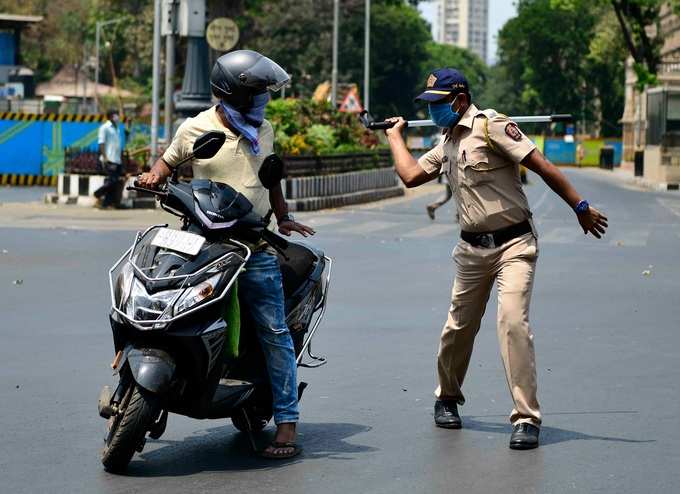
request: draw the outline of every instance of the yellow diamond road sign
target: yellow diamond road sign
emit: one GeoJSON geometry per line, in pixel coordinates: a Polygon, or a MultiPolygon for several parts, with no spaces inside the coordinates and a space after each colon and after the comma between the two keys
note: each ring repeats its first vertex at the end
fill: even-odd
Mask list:
{"type": "Polygon", "coordinates": [[[206,38],[210,47],[215,50],[225,52],[231,50],[237,43],[239,39],[239,29],[236,23],[230,18],[220,17],[222,18],[216,18],[209,23],[206,30],[206,38]]]}

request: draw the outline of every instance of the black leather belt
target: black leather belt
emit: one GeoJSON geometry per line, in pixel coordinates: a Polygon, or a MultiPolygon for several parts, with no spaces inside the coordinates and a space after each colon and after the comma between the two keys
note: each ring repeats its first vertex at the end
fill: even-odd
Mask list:
{"type": "Polygon", "coordinates": [[[530,221],[526,220],[522,222],[492,232],[480,233],[461,231],[461,238],[470,244],[476,247],[489,248],[499,247],[509,241],[520,236],[533,232],[530,221]]]}

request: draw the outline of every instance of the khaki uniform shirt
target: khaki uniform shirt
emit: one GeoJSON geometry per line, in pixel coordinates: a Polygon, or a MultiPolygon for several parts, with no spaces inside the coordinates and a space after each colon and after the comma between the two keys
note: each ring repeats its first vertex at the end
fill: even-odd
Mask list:
{"type": "Polygon", "coordinates": [[[260,128],[258,137],[260,151],[256,156],[252,152],[250,142],[241,135],[237,135],[229,129],[225,127],[217,113],[216,106],[200,113],[195,117],[186,119],[178,129],[172,142],[163,155],[163,159],[169,166],[173,167],[192,152],[193,143],[203,133],[213,130],[218,130],[226,133],[226,141],[214,157],[207,159],[196,159],[191,161],[194,177],[200,179],[207,179],[229,185],[246,197],[253,205],[253,211],[264,217],[270,209],[269,194],[260,181],[257,175],[265,157],[273,153],[274,133],[271,124],[265,120],[260,128]]]}
{"type": "Polygon", "coordinates": [[[493,110],[481,111],[471,104],[458,124],[443,137],[442,142],[419,159],[418,163],[428,173],[446,173],[458,206],[461,230],[473,232],[491,232],[530,219],[531,215],[527,199],[522,188],[519,171],[519,163],[537,147],[528,139],[508,117],[498,114],[493,110]]]}

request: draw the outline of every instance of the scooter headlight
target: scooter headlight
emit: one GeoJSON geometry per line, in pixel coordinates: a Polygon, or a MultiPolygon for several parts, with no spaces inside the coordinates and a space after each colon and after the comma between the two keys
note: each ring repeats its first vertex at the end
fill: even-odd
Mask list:
{"type": "Polygon", "coordinates": [[[163,291],[153,294],[148,294],[142,282],[135,278],[132,284],[131,293],[125,304],[124,310],[128,317],[137,320],[146,320],[151,321],[161,319],[161,317],[166,311],[168,307],[177,297],[181,290],[169,290],[163,291]]]}
{"type": "Polygon", "coordinates": [[[123,308],[129,298],[134,272],[132,265],[127,261],[123,266],[116,280],[114,292],[114,298],[117,308],[123,308]]]}
{"type": "Polygon", "coordinates": [[[175,304],[174,313],[176,315],[187,310],[204,301],[212,297],[221,278],[221,272],[192,287],[185,291],[175,304]]]}

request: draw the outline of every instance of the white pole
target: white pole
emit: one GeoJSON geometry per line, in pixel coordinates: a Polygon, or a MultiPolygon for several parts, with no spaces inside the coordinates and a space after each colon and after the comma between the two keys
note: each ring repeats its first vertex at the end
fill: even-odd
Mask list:
{"type": "Polygon", "coordinates": [[[370,20],[371,0],[365,0],[365,35],[364,58],[364,109],[369,112],[370,92],[370,20]]]}
{"type": "Polygon", "coordinates": [[[171,33],[167,35],[165,39],[166,46],[166,51],[165,62],[166,66],[165,81],[165,101],[164,110],[165,142],[168,143],[172,140],[172,132],[173,94],[174,90],[173,81],[175,69],[175,38],[173,21],[175,8],[174,2],[170,2],[167,7],[170,9],[169,16],[169,21],[171,25],[171,33]]]}
{"type": "Polygon", "coordinates": [[[151,165],[155,163],[157,157],[159,118],[159,102],[160,70],[160,28],[161,6],[161,0],[154,0],[154,17],[153,40],[153,63],[152,68],[153,72],[152,83],[152,107],[151,130],[151,165]]]}
{"type": "Polygon", "coordinates": [[[331,101],[332,106],[336,109],[337,101],[337,88],[338,66],[338,43],[339,21],[339,0],[334,0],[333,27],[332,61],[332,78],[331,101]]]}
{"type": "Polygon", "coordinates": [[[99,78],[100,52],[99,48],[100,44],[100,30],[101,26],[100,22],[96,22],[96,39],[95,56],[96,60],[95,75],[95,86],[94,90],[95,104],[95,113],[99,113],[99,107],[98,90],[99,78]]]}

